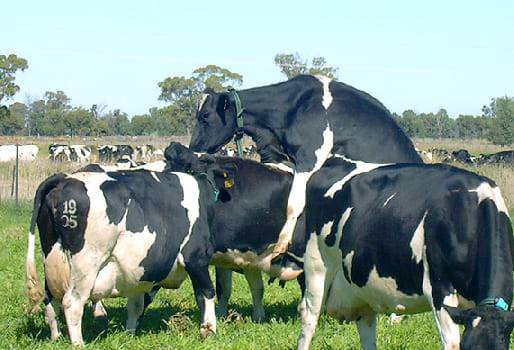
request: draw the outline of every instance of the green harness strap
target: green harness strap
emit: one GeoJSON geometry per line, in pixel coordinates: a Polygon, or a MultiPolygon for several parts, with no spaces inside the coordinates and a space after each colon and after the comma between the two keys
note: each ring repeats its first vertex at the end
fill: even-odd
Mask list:
{"type": "Polygon", "coordinates": [[[228,93],[231,94],[234,100],[236,112],[236,123],[237,127],[236,132],[234,138],[236,143],[238,156],[243,158],[243,153],[242,138],[244,134],[243,128],[244,124],[243,117],[244,107],[243,109],[240,98],[236,91],[233,87],[228,87],[228,93]]]}

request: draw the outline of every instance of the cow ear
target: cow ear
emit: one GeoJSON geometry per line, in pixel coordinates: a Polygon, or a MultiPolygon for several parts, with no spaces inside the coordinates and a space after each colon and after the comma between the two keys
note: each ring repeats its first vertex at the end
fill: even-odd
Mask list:
{"type": "Polygon", "coordinates": [[[234,163],[230,163],[220,166],[219,168],[213,169],[213,173],[217,186],[221,189],[229,190],[234,186],[235,182],[235,178],[237,167],[234,163]]]}
{"type": "Polygon", "coordinates": [[[463,310],[453,307],[445,305],[443,305],[443,306],[450,316],[453,321],[458,324],[464,325],[468,323],[474,316],[473,312],[470,310],[463,310]]]}

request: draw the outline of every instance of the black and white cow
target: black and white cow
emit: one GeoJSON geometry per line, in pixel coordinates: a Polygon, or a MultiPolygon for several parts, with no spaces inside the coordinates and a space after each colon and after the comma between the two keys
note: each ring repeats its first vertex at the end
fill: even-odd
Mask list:
{"type": "Polygon", "coordinates": [[[135,156],[142,160],[146,161],[152,158],[155,150],[155,146],[148,144],[147,144],[140,146],[136,146],[135,151],[135,156]]]}
{"type": "Polygon", "coordinates": [[[236,132],[243,132],[255,139],[260,138],[262,133],[272,133],[295,166],[295,174],[288,200],[287,213],[287,220],[281,231],[280,239],[275,248],[275,254],[283,254],[291,240],[295,224],[305,205],[305,191],[307,182],[314,172],[319,170],[331,152],[342,153],[351,158],[369,162],[378,162],[382,163],[397,162],[422,163],[421,159],[416,152],[412,143],[395,122],[388,111],[379,101],[367,94],[343,83],[334,81],[322,76],[299,76],[284,82],[267,86],[238,91],[237,96],[234,91],[219,93],[210,92],[203,96],[197,115],[197,123],[193,132],[190,147],[193,151],[214,153],[231,140],[236,132]],[[239,97],[243,110],[243,126],[239,130],[237,120],[236,102],[239,97]]]}
{"type": "Polygon", "coordinates": [[[478,163],[482,165],[485,164],[497,164],[514,165],[514,150],[510,150],[508,151],[503,151],[492,154],[483,154],[479,156],[478,163]]]}
{"type": "Polygon", "coordinates": [[[77,145],[55,144],[50,144],[48,148],[49,154],[49,158],[53,161],[63,161],[85,163],[90,161],[91,153],[91,148],[87,146],[83,145],[77,145]]]}
{"type": "Polygon", "coordinates": [[[306,232],[309,236],[304,259],[304,268],[306,289],[299,309],[302,319],[302,331],[297,349],[308,349],[321,311],[325,309],[328,314],[339,320],[356,321],[363,349],[376,349],[376,313],[408,314],[432,310],[445,349],[471,349],[508,349],[509,338],[514,324],[514,315],[508,311],[512,301],[513,285],[513,255],[514,247],[511,224],[505,204],[498,187],[490,179],[444,164],[407,164],[385,165],[366,163],[335,155],[308,182],[305,215],[306,232]],[[461,343],[458,323],[466,324],[466,328],[461,343]],[[466,312],[449,307],[470,308],[466,312]]]}
{"type": "Polygon", "coordinates": [[[212,218],[212,206],[215,201],[214,192],[221,189],[226,178],[212,171],[211,175],[194,177],[183,173],[154,172],[143,170],[112,172],[80,172],[68,175],[58,174],[51,177],[41,184],[36,194],[30,231],[27,258],[27,284],[31,301],[38,302],[38,284],[34,258],[35,240],[34,228],[37,221],[44,258],[46,295],[45,299],[46,317],[51,329],[52,339],[58,338],[60,334],[57,323],[57,312],[62,300],[70,337],[73,344],[82,345],[81,321],[84,305],[89,298],[95,301],[114,296],[128,296],[128,329],[135,329],[138,319],[144,309],[144,293],[150,293],[155,286],[167,288],[178,288],[187,275],[191,278],[197,302],[201,311],[202,336],[216,332],[216,321],[214,311],[214,288],[209,276],[208,266],[214,251],[212,246],[209,225],[212,218]]]}
{"type": "Polygon", "coordinates": [[[476,159],[470,154],[468,150],[462,149],[455,151],[452,152],[452,160],[457,161],[461,163],[469,165],[476,164],[476,159]]]}
{"type": "Polygon", "coordinates": [[[134,154],[134,150],[132,146],[128,145],[102,145],[97,148],[99,155],[99,162],[110,162],[120,158],[123,156],[127,156],[133,160],[134,154]]]}

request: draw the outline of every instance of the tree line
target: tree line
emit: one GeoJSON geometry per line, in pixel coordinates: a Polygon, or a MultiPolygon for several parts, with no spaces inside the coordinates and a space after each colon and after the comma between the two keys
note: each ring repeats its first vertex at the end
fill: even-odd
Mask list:
{"type": "MultiPolygon", "coordinates": [[[[87,108],[82,106],[72,106],[70,98],[62,91],[47,91],[42,98],[28,101],[24,103],[16,102],[8,106],[3,104],[9,100],[19,91],[19,87],[15,82],[15,72],[28,69],[28,61],[12,54],[7,56],[0,54],[0,135],[61,136],[148,135],[166,136],[171,135],[189,135],[194,124],[197,105],[203,91],[209,89],[219,92],[225,90],[230,86],[239,87],[243,82],[243,75],[215,65],[209,65],[197,68],[189,77],[179,76],[167,77],[157,84],[161,90],[158,99],[167,103],[164,107],[151,107],[147,113],[130,117],[119,109],[107,110],[106,106],[95,104],[87,108]]],[[[484,107],[480,116],[462,115],[451,119],[444,108],[435,113],[417,113],[412,110],[407,110],[400,114],[393,113],[393,117],[410,137],[457,138],[487,138],[497,144],[506,145],[514,142],[514,99],[509,97],[493,98],[489,105],[484,107]]],[[[277,54],[274,59],[275,64],[288,79],[301,74],[322,74],[337,80],[339,69],[327,65],[325,58],[315,57],[309,60],[303,58],[297,53],[292,54],[277,54]]]]}

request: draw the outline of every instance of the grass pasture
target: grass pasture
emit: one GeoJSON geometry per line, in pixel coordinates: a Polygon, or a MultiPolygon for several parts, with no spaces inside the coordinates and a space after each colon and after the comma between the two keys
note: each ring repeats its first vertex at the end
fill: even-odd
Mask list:
{"type": "MultiPolygon", "coordinates": [[[[234,311],[229,318],[218,320],[218,334],[204,341],[199,337],[199,313],[196,307],[190,282],[186,281],[179,290],[161,291],[146,313],[135,337],[124,332],[126,315],[124,298],[106,300],[105,304],[109,317],[108,325],[94,322],[89,305],[84,312],[83,332],[87,348],[95,349],[291,349],[295,347],[300,328],[296,310],[300,292],[296,283],[288,283],[283,290],[276,282],[265,289],[265,306],[268,318],[266,322],[259,324],[251,321],[251,297],[243,275],[235,274],[231,307],[234,311]]],[[[62,340],[51,342],[48,328],[45,323],[43,313],[27,316],[28,304],[24,284],[24,268],[27,243],[27,234],[32,207],[30,202],[38,184],[53,172],[73,170],[78,165],[51,163],[46,158],[45,152],[50,140],[44,140],[39,147],[44,151],[36,162],[22,165],[20,169],[20,196],[22,200],[19,208],[15,207],[10,197],[10,175],[12,164],[0,164],[0,240],[3,246],[0,250],[0,280],[4,283],[0,293],[0,349],[66,349],[70,347],[66,334],[64,321],[61,316],[61,328],[65,335],[62,340]]],[[[400,325],[389,325],[387,316],[380,316],[378,326],[378,348],[383,349],[441,349],[439,338],[431,313],[408,316],[400,325]]],[[[312,349],[360,349],[356,327],[352,324],[341,324],[327,317],[321,317],[313,343],[312,349]]],[[[495,180],[500,186],[513,216],[514,214],[514,169],[495,166],[467,168],[485,175],[495,180]]],[[[484,148],[489,152],[499,151],[493,145],[477,143],[470,151],[477,155],[484,148]]],[[[419,148],[439,147],[441,141],[425,140],[415,140],[419,148]]],[[[442,146],[450,150],[465,148],[466,142],[460,145],[442,146]]],[[[122,140],[106,141],[102,140],[97,143],[122,143],[122,140]]],[[[41,260],[37,259],[38,270],[41,271],[41,260]]],[[[29,139],[22,143],[31,143],[29,139]]],[[[159,144],[166,144],[162,139],[159,144]]]]}

